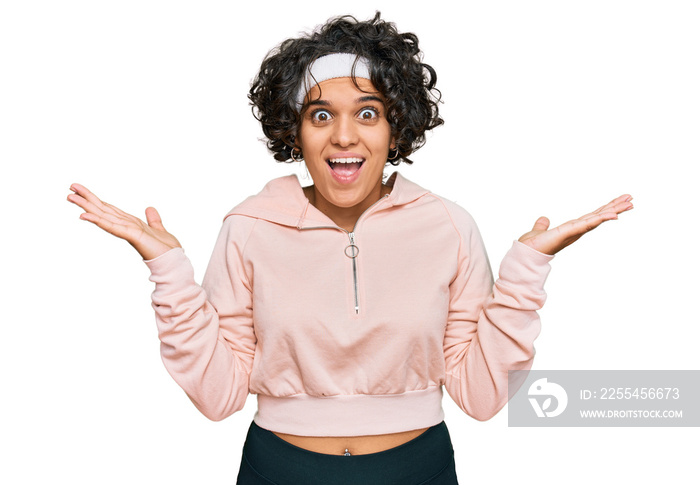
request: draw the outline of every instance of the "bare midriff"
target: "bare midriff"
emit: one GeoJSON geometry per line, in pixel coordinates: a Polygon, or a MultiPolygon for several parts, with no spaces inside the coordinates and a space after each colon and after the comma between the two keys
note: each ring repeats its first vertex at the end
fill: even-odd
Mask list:
{"type": "Polygon", "coordinates": [[[317,453],[336,455],[345,455],[346,451],[352,455],[360,455],[381,452],[401,445],[419,436],[429,428],[420,429],[397,433],[380,435],[344,437],[317,437],[293,435],[275,432],[274,434],[283,440],[295,446],[317,453]]]}

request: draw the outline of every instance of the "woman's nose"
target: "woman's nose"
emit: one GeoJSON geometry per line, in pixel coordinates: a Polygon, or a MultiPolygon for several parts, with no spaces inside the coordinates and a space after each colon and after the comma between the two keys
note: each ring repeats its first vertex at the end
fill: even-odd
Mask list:
{"type": "Polygon", "coordinates": [[[331,138],[331,143],[344,147],[345,147],[357,144],[358,140],[358,134],[357,127],[353,119],[343,116],[336,119],[333,128],[333,132],[331,138]]]}

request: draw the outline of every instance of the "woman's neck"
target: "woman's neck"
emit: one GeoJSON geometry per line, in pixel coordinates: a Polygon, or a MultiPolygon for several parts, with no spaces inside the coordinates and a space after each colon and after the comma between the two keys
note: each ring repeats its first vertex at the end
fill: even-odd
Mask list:
{"type": "Polygon", "coordinates": [[[327,201],[314,185],[306,187],[303,189],[306,196],[312,205],[327,216],[339,227],[349,232],[352,232],[360,216],[371,206],[383,197],[391,192],[391,187],[379,183],[376,190],[373,190],[371,194],[361,202],[353,206],[347,207],[339,207],[327,201]]]}

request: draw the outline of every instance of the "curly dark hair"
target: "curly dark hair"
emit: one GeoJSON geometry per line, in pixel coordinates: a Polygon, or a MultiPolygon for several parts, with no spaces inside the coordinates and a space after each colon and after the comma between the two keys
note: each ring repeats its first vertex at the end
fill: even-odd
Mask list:
{"type": "Polygon", "coordinates": [[[299,148],[295,143],[304,110],[299,111],[296,96],[309,66],[318,58],[333,53],[351,53],[365,58],[369,61],[371,82],[386,100],[387,117],[399,156],[386,161],[397,166],[400,162],[413,163],[407,156],[425,144],[425,132],[444,123],[437,110],[441,95],[435,85],[438,77],[430,65],[423,63],[417,36],[411,33],[399,33],[394,24],[381,19],[378,11],[372,20],[360,21],[351,16],[343,16],[331,19],[311,33],[298,38],[288,39],[269,52],[252,84],[249,95],[254,116],[261,122],[268,149],[272,151],[276,160],[282,162],[291,161],[291,151],[296,148],[296,158],[299,148]]]}

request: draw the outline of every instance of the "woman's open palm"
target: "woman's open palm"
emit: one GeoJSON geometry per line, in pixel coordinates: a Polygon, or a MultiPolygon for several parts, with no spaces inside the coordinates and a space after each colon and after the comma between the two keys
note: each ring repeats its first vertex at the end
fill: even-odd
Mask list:
{"type": "Polygon", "coordinates": [[[550,222],[546,217],[540,217],[536,222],[532,230],[520,237],[519,241],[524,243],[543,253],[552,255],[574,242],[586,233],[594,229],[604,222],[618,218],[618,214],[632,209],[631,196],[627,194],[619,197],[594,211],[579,218],[548,230],[550,222]]]}
{"type": "Polygon", "coordinates": [[[153,259],[176,247],[182,247],[177,239],[164,229],[160,216],[154,207],[148,207],[145,212],[147,222],[144,221],[102,201],[86,188],[78,184],[73,184],[70,189],[75,193],[68,196],[68,200],[82,208],[85,212],[80,215],[81,219],[91,222],[107,232],[126,241],[134,247],[145,260],[153,259]]]}

